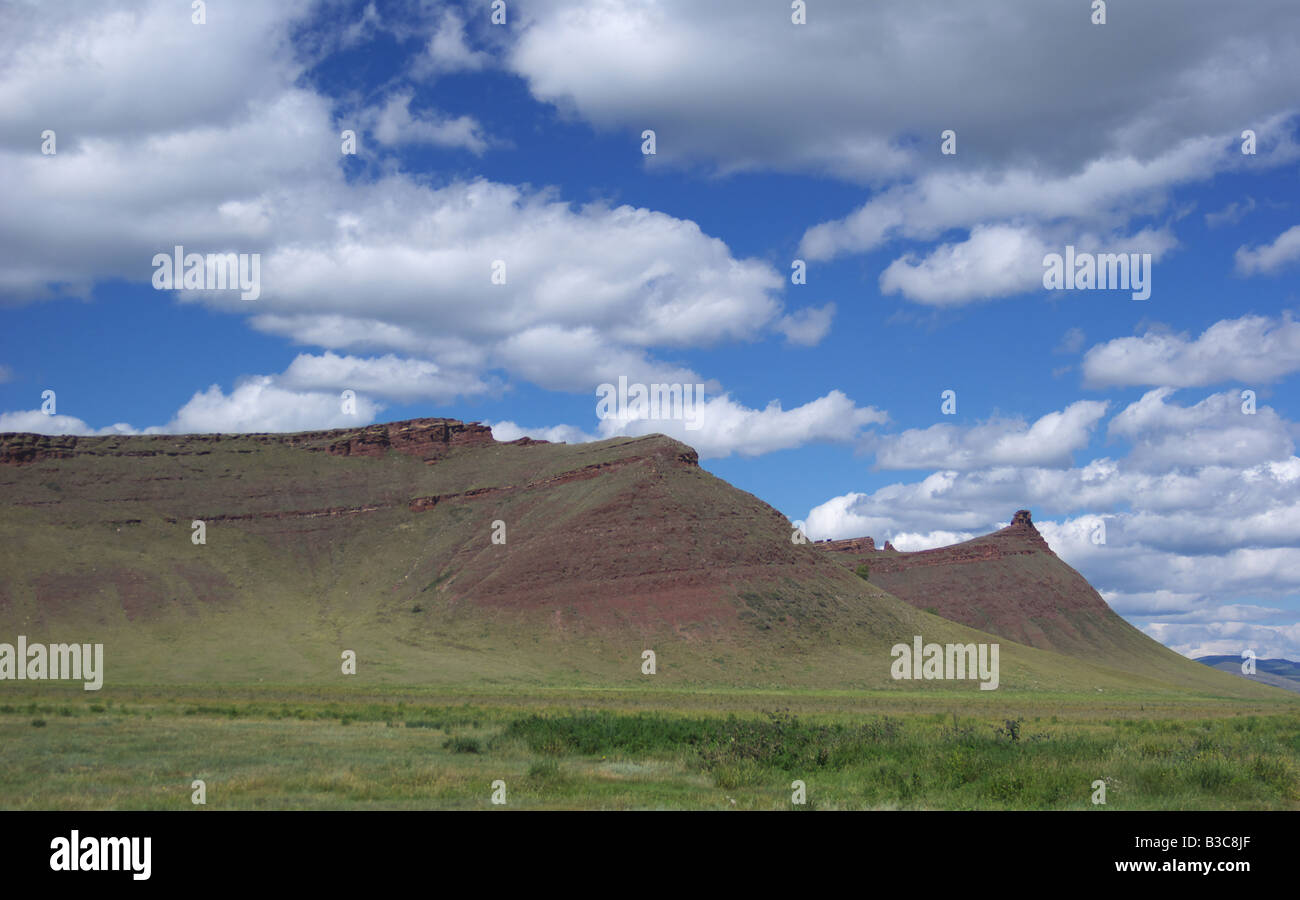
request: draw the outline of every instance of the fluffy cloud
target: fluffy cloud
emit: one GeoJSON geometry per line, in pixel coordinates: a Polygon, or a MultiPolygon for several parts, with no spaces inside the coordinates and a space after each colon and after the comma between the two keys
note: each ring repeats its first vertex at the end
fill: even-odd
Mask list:
{"type": "Polygon", "coordinates": [[[1210,396],[1192,406],[1182,407],[1166,402],[1175,391],[1171,388],[1160,388],[1149,392],[1115,416],[1108,425],[1109,435],[1130,439],[1134,446],[1127,460],[1133,467],[1146,470],[1167,470],[1175,467],[1225,465],[1247,466],[1291,456],[1296,446],[1290,435],[1292,427],[1268,407],[1257,407],[1253,413],[1244,413],[1241,398],[1233,393],[1223,393],[1210,396]]]}
{"type": "Polygon", "coordinates": [[[923,533],[903,532],[896,533],[891,542],[895,549],[906,552],[913,552],[947,546],[969,540],[977,536],[973,533],[965,532],[932,531],[923,533]]]}
{"type": "MultiPolygon", "coordinates": [[[[198,28],[166,2],[68,7],[43,15],[19,6],[0,40],[0,92],[7,114],[0,128],[0,164],[12,176],[0,217],[0,301],[22,302],[53,295],[87,295],[92,284],[113,277],[146,284],[154,254],[182,244],[190,253],[260,252],[263,293],[253,304],[230,292],[179,292],[178,299],[249,317],[252,327],[341,354],[398,354],[434,366],[445,381],[474,393],[492,369],[555,389],[587,392],[622,373],[643,381],[699,381],[695,373],[658,359],[661,352],[783,335],[792,343],[815,343],[829,328],[831,306],[786,314],[780,299],[785,279],[765,261],[738,258],[694,223],[648,209],[592,203],[577,208],[550,190],[455,178],[437,184],[399,172],[391,159],[362,156],[371,178],[347,178],[332,102],[304,87],[290,37],[306,4],[236,4],[198,28]],[[59,130],[59,154],[44,157],[34,136],[49,126],[59,130]],[[505,263],[505,283],[491,280],[495,262],[505,263]]],[[[411,111],[414,95],[399,88],[356,120],[373,124],[375,144],[421,140],[481,150],[486,139],[474,122],[411,111]]],[[[468,47],[457,13],[443,11],[428,41],[442,72],[483,67],[487,59],[468,47]]],[[[366,10],[352,39],[400,26],[366,10]]]]}
{"type": "Polygon", "coordinates": [[[381,108],[370,110],[363,120],[375,138],[380,142],[387,145],[422,143],[445,147],[459,147],[480,155],[488,148],[489,142],[483,133],[482,126],[472,117],[463,115],[453,118],[443,116],[435,112],[412,114],[410,107],[413,97],[413,91],[400,91],[391,95],[381,108]]]}
{"type": "MultiPolygon", "coordinates": [[[[1140,213],[1153,213],[1162,209],[1161,189],[1210,176],[1226,154],[1222,137],[1186,138],[1148,161],[1127,157],[1110,157],[1087,162],[1079,171],[1060,175],[1012,169],[1001,171],[937,171],[880,193],[847,217],[810,228],[803,237],[800,250],[811,259],[829,259],[843,254],[867,252],[894,238],[931,240],[951,228],[969,228],[995,221],[1049,223],[1067,221],[1090,228],[1115,228],[1140,213]]],[[[1280,120],[1270,127],[1281,136],[1283,124],[1280,120]]],[[[1285,155],[1279,150],[1279,158],[1291,158],[1289,144],[1285,155]]]]}
{"type": "Polygon", "coordinates": [[[807,229],[799,253],[815,261],[874,250],[892,240],[935,241],[952,229],[968,230],[966,238],[895,258],[880,276],[881,291],[939,307],[1025,292],[1037,285],[1044,251],[1094,235],[1098,241],[1156,255],[1177,243],[1167,228],[1148,226],[1131,237],[1122,236],[1134,219],[1167,213],[1170,189],[1244,166],[1237,128],[1222,123],[1251,120],[1261,141],[1252,165],[1279,165],[1298,157],[1289,127],[1300,107],[1291,89],[1300,69],[1278,23],[1300,18],[1300,10],[1272,0],[1245,17],[1207,0],[1187,6],[1164,0],[1126,12],[1122,30],[1093,27],[1088,16],[1020,0],[954,7],[939,0],[894,0],[866,5],[832,1],[810,11],[806,26],[739,0],[715,2],[616,0],[576,7],[560,0],[534,0],[524,5],[522,33],[505,54],[505,64],[527,80],[533,94],[610,131],[638,134],[645,126],[658,129],[658,152],[647,165],[707,165],[720,171],[775,170],[829,174],[871,185],[873,197],[846,216],[807,229]],[[952,85],[971,71],[980,71],[981,90],[964,95],[960,110],[952,107],[952,85]],[[956,156],[939,154],[939,134],[951,128],[959,135],[956,156]],[[1160,54],[1126,52],[1144,42],[1166,48],[1160,54]],[[1093,73],[1084,81],[1064,75],[1076,66],[1093,73]],[[1110,62],[1102,71],[1091,64],[1102,51],[1110,62]],[[1125,51],[1111,44],[1122,34],[1125,51]]]}
{"type": "Polygon", "coordinates": [[[148,433],[223,433],[286,432],[355,427],[373,422],[382,406],[363,396],[356,397],[356,413],[345,412],[339,394],[331,392],[290,390],[276,384],[272,376],[254,376],[243,379],[228,395],[216,384],[194,395],[167,425],[148,429],[148,433]]]}
{"type": "Polygon", "coordinates": [[[582,443],[600,440],[600,437],[589,434],[574,426],[564,425],[532,428],[519,425],[512,421],[485,422],[491,429],[495,440],[505,442],[525,437],[557,443],[582,443]]]}
{"type": "MultiPolygon", "coordinates": [[[[890,540],[901,550],[918,550],[951,544],[1006,525],[1010,511],[1020,507],[1034,508],[1036,525],[1054,551],[1098,587],[1118,611],[1141,624],[1157,619],[1168,622],[1222,621],[1226,617],[1259,623],[1295,615],[1276,607],[1300,589],[1300,457],[1245,469],[1212,467],[1176,477],[1132,473],[1113,463],[1076,470],[1002,469],[968,473],[936,473],[917,483],[890,485],[871,494],[856,493],[830,499],[809,512],[804,530],[813,539],[874,535],[877,541],[890,540]],[[1049,514],[1082,506],[1096,511],[1054,519],[1049,514]]],[[[1284,655],[1297,656],[1300,645],[1292,644],[1284,655]]]]}
{"type": "Polygon", "coordinates": [[[1195,593],[1179,593],[1165,589],[1135,592],[1101,591],[1102,596],[1111,607],[1122,615],[1154,615],[1167,614],[1179,616],[1184,615],[1186,610],[1193,608],[1203,600],[1202,595],[1195,593]]]}
{"type": "MultiPolygon", "coordinates": [[[[144,428],[143,433],[213,433],[297,431],[363,426],[376,420],[386,401],[408,402],[492,391],[493,386],[457,373],[444,372],[428,361],[395,357],[362,358],[328,353],[322,355],[300,354],[283,374],[250,376],[239,380],[229,394],[216,384],[196,393],[166,424],[144,428]],[[353,410],[345,408],[341,391],[354,390],[353,410]]],[[[508,420],[489,423],[497,440],[506,441],[526,437],[555,442],[580,443],[627,435],[666,434],[695,447],[703,459],[736,455],[751,457],[815,443],[854,443],[866,426],[888,422],[888,414],[873,407],[860,407],[838,390],[826,395],[786,411],[776,399],[760,410],[747,407],[725,394],[704,397],[703,402],[681,410],[664,410],[660,418],[649,418],[650,410],[612,410],[615,414],[598,420],[595,435],[573,425],[527,427],[508,420]]],[[[120,424],[98,430],[71,416],[46,416],[35,410],[0,413],[0,431],[28,431],[51,434],[140,433],[130,425],[120,424]]]]}
{"type": "Polygon", "coordinates": [[[569,108],[599,127],[638,134],[645,126],[659,129],[659,161],[705,161],[725,172],[760,168],[824,172],[869,182],[940,166],[997,166],[1016,160],[1056,171],[1080,170],[1088,161],[1109,157],[1149,160],[1166,150],[1171,135],[1225,135],[1222,122],[1260,122],[1297,106],[1293,90],[1300,72],[1288,35],[1300,28],[1300,12],[1286,0],[1263,0],[1246,13],[1208,1],[1157,0],[1125,11],[1122,26],[1092,27],[1087,12],[1022,0],[953,5],[942,0],[897,0],[868,4],[839,0],[811,5],[806,26],[791,25],[789,3],[777,10],[740,0],[710,2],[619,0],[577,5],[561,0],[530,0],[520,5],[522,34],[506,54],[506,65],[526,79],[535,97],[569,108]],[[952,89],[972,72],[980,73],[980,87],[954,106],[952,89]],[[950,127],[958,132],[958,156],[939,156],[939,134],[950,127]],[[1159,45],[1164,53],[1136,52],[1132,48],[1159,45]],[[1109,64],[1098,70],[1094,61],[1104,52],[1109,64]]]}
{"type": "MultiPolygon", "coordinates": [[[[392,356],[368,358],[340,355],[329,352],[319,355],[299,354],[283,374],[250,376],[240,379],[228,394],[217,384],[195,393],[166,424],[147,427],[143,433],[275,432],[354,427],[371,423],[384,408],[384,401],[409,402],[424,400],[443,404],[458,396],[482,395],[493,391],[495,386],[463,373],[444,370],[429,361],[392,356]],[[352,408],[345,408],[343,391],[354,391],[352,408]]],[[[124,423],[97,430],[71,415],[46,416],[38,410],[0,413],[0,430],[56,434],[132,434],[140,431],[124,423]]]]}
{"type": "Polygon", "coordinates": [[[1300,259],[1300,225],[1296,225],[1281,233],[1272,243],[1263,245],[1256,248],[1240,247],[1235,254],[1236,269],[1240,275],[1271,274],[1300,259]]]}
{"type": "Polygon", "coordinates": [[[1300,369],[1300,324],[1288,312],[1277,318],[1252,315],[1218,321],[1195,339],[1148,329],[1143,336],[1119,338],[1093,347],[1083,357],[1084,382],[1090,387],[1132,386],[1138,385],[1188,387],[1235,381],[1249,385],[1271,382],[1300,369]]]}
{"type": "Polygon", "coordinates": [[[900,293],[916,302],[936,306],[953,306],[994,297],[1006,296],[1042,289],[1046,253],[1064,253],[1067,245],[1075,246],[1077,251],[1093,253],[1150,254],[1152,262],[1158,262],[1177,242],[1168,229],[1146,229],[1129,236],[1112,235],[1104,238],[1090,233],[1072,233],[1060,227],[1038,228],[1003,226],[975,226],[965,242],[940,245],[919,263],[909,254],[893,262],[880,276],[882,294],[900,293]]]}
{"type": "Polygon", "coordinates": [[[343,28],[340,34],[339,40],[340,46],[350,48],[371,39],[383,26],[381,17],[373,0],[370,1],[363,10],[359,19],[343,28]]]}
{"type": "Polygon", "coordinates": [[[603,437],[631,434],[665,433],[694,447],[702,458],[726,457],[734,453],[743,456],[755,456],[814,443],[850,443],[856,440],[865,426],[887,422],[887,414],[873,407],[858,407],[842,392],[835,390],[822,397],[788,410],[776,399],[762,409],[748,408],[726,394],[707,398],[695,412],[694,428],[688,428],[686,419],[610,417],[600,420],[599,429],[603,437]]]}
{"type": "Polygon", "coordinates": [[[45,4],[10,2],[4,5],[6,23],[0,41],[0,146],[29,156],[37,149],[40,132],[48,127],[59,134],[59,156],[88,142],[117,138],[132,140],[141,135],[199,133],[231,124],[261,105],[272,103],[301,75],[302,65],[284,50],[285,22],[297,18],[311,6],[309,0],[288,0],[284,3],[235,2],[223,4],[222,14],[211,14],[203,27],[191,24],[189,4],[105,0],[94,3],[45,4]]]}
{"type": "Polygon", "coordinates": [[[1097,401],[1077,401],[1063,410],[1046,414],[1031,424],[1021,419],[996,419],[980,425],[966,427],[944,424],[879,437],[871,445],[875,452],[877,467],[883,469],[968,469],[1007,465],[1070,465],[1072,453],[1087,446],[1092,431],[1107,409],[1108,403],[1097,401]]]}
{"type": "Polygon", "coordinates": [[[813,346],[819,343],[829,331],[836,309],[835,304],[831,303],[820,307],[810,307],[799,310],[792,314],[785,316],[773,327],[785,335],[790,344],[806,346],[813,346]]]}
{"type": "Polygon", "coordinates": [[[64,415],[48,416],[37,410],[0,412],[0,432],[25,432],[55,435],[246,433],[288,432],[357,427],[372,423],[384,406],[359,394],[355,400],[355,412],[345,412],[340,393],[317,391],[294,391],[277,385],[274,376],[250,376],[243,378],[228,395],[217,384],[195,393],[167,424],[139,429],[124,422],[97,429],[78,418],[64,415]]]}
{"type": "Polygon", "coordinates": [[[439,18],[427,45],[425,54],[416,64],[416,73],[425,75],[480,70],[491,64],[491,56],[486,52],[472,49],[467,42],[464,20],[454,8],[446,8],[439,18]]]}
{"type": "Polygon", "coordinates": [[[1002,225],[984,226],[976,225],[965,242],[942,244],[919,261],[910,253],[892,262],[879,277],[883,294],[901,293],[910,300],[931,306],[954,306],[995,297],[1007,296],[1042,289],[1045,257],[1047,253],[1064,253],[1067,243],[1082,252],[1149,253],[1155,263],[1177,243],[1168,229],[1146,229],[1134,235],[1102,237],[1089,233],[1070,233],[1064,228],[1035,228],[1002,225]]]}
{"type": "Polygon", "coordinates": [[[599,384],[616,383],[621,375],[627,377],[629,382],[694,384],[703,383],[712,390],[717,382],[706,381],[692,370],[655,361],[639,350],[611,345],[596,329],[588,327],[565,328],[553,325],[539,325],[503,339],[496,349],[495,356],[509,370],[544,388],[589,393],[599,384]]]}
{"type": "MultiPolygon", "coordinates": [[[[884,533],[944,531],[978,533],[1006,519],[1010,510],[1026,507],[1046,515],[1074,515],[1077,534],[1061,536],[1088,553],[1094,522],[1085,515],[1107,515],[1108,528],[1126,529],[1148,546],[1191,554],[1240,546],[1279,547],[1300,543],[1300,461],[1287,437],[1296,427],[1265,407],[1254,418],[1262,435],[1231,447],[1238,454],[1181,455],[1166,442],[1171,436],[1190,433],[1194,443],[1217,432],[1216,420],[1232,412],[1231,395],[1213,395],[1187,407],[1169,403],[1169,391],[1156,390],[1128,406],[1112,419],[1107,431],[1132,443],[1133,453],[1119,460],[1101,456],[1081,466],[1050,467],[1022,460],[995,460],[994,449],[1033,445],[1025,424],[989,423],[964,429],[950,425],[933,440],[933,429],[881,435],[876,443],[892,451],[904,446],[917,446],[919,454],[937,446],[926,468],[937,468],[943,460],[973,463],[969,468],[945,467],[915,482],[888,485],[869,495],[857,493],[831,499],[810,514],[808,522],[820,521],[817,537],[850,537],[852,526],[869,520],[884,533]]],[[[1097,421],[1098,408],[1075,404],[1039,421],[1066,446],[1083,439],[1097,421]]]]}
{"type": "Polygon", "coordinates": [[[1177,651],[1192,658],[1215,655],[1226,655],[1240,658],[1243,650],[1252,649],[1258,659],[1279,658],[1295,659],[1300,653],[1300,625],[1264,625],[1248,622],[1230,621],[1193,625],[1159,622],[1149,624],[1143,628],[1150,636],[1177,651]]]}
{"type": "Polygon", "coordinates": [[[52,435],[94,435],[133,434],[137,431],[126,423],[119,423],[99,429],[95,429],[79,418],[62,414],[48,415],[38,410],[0,412],[0,432],[21,432],[52,435]]]}
{"type": "Polygon", "coordinates": [[[724,458],[733,454],[750,457],[816,443],[851,443],[857,440],[866,426],[888,422],[888,414],[873,407],[859,407],[843,393],[837,390],[787,411],[776,399],[761,410],[747,407],[725,394],[705,398],[699,405],[688,403],[681,416],[676,416],[676,407],[652,419],[648,409],[619,409],[615,403],[611,407],[612,414],[598,420],[597,435],[588,435],[575,426],[564,425],[530,429],[522,428],[511,422],[496,423],[493,434],[510,434],[512,439],[522,436],[551,440],[553,434],[563,441],[576,442],[630,435],[665,434],[694,447],[702,458],[724,458]]]}
{"type": "Polygon", "coordinates": [[[376,358],[364,358],[327,352],[320,355],[300,354],[276,381],[279,386],[289,389],[336,392],[350,389],[356,392],[399,402],[426,400],[440,404],[451,403],[456,397],[485,395],[494,389],[490,384],[466,373],[444,370],[436,364],[425,360],[401,358],[391,354],[376,358]]]}
{"type": "Polygon", "coordinates": [[[901,293],[909,299],[934,306],[954,305],[980,299],[1026,292],[1041,286],[1043,258],[1049,246],[1029,229],[1006,226],[975,226],[966,241],[955,244],[942,244],[919,262],[910,254],[892,262],[879,277],[882,294],[901,293]]]}
{"type": "Polygon", "coordinates": [[[1245,202],[1235,201],[1230,203],[1218,212],[1206,213],[1204,219],[1208,228],[1216,228],[1225,224],[1237,224],[1247,215],[1255,210],[1257,204],[1253,197],[1247,197],[1245,202]]]}
{"type": "Polygon", "coordinates": [[[1029,507],[1048,545],[1099,588],[1112,604],[1158,638],[1187,653],[1199,629],[1237,627],[1261,640],[1272,633],[1274,654],[1296,656],[1300,651],[1290,627],[1272,624],[1295,614],[1283,607],[1300,589],[1300,458],[1293,454],[1295,426],[1263,407],[1240,434],[1220,420],[1240,413],[1231,394],[1212,395],[1185,407],[1170,402],[1170,390],[1155,390],[1124,409],[1111,420],[1108,431],[1133,443],[1132,453],[1121,459],[1099,458],[1080,467],[1050,468],[1033,465],[994,465],[963,471],[945,469],[910,483],[889,484],[871,493],[852,493],[830,499],[808,512],[804,530],[813,539],[871,535],[907,551],[945,545],[1006,525],[1010,511],[1029,507]]]}
{"type": "MultiPolygon", "coordinates": [[[[570,383],[545,385],[585,391],[608,379],[599,358],[644,352],[646,348],[700,346],[724,340],[755,340],[779,318],[781,278],[767,263],[734,259],[722,241],[705,235],[696,224],[642,208],[588,205],[576,210],[551,194],[481,180],[428,189],[397,175],[356,191],[351,210],[318,240],[270,249],[263,257],[263,308],[253,325],[299,338],[305,328],[319,339],[326,321],[337,336],[336,350],[352,347],[404,350],[421,346],[431,355],[479,352],[483,362],[527,369],[534,353],[562,352],[572,357],[570,383]],[[391,331],[376,330],[370,323],[391,325],[391,331]]],[[[234,295],[202,300],[238,310],[234,295]]]]}
{"type": "Polygon", "coordinates": [[[1047,523],[1053,514],[1074,514],[1077,531],[1068,541],[1079,552],[1109,552],[1089,549],[1094,521],[1086,516],[1106,516],[1108,530],[1136,529],[1145,544],[1190,555],[1243,544],[1284,546],[1298,535],[1295,508],[1300,502],[1300,458],[1292,457],[1243,468],[1207,466],[1191,471],[1151,473],[1138,471],[1107,457],[1074,468],[1002,467],[960,472],[949,470],[932,473],[917,482],[889,484],[870,494],[852,493],[826,501],[806,517],[817,538],[856,536],[853,529],[863,522],[873,523],[882,538],[898,533],[940,530],[977,534],[1008,521],[1012,509],[1033,508],[1040,523],[1047,523]]]}

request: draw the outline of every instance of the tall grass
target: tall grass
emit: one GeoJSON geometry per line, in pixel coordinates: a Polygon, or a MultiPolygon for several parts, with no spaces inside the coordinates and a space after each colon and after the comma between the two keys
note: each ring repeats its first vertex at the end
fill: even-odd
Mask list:
{"type": "Polygon", "coordinates": [[[1096,698],[1007,696],[1001,706],[945,708],[943,699],[783,696],[776,704],[802,704],[797,716],[785,710],[762,713],[771,696],[721,696],[632,698],[617,694],[454,701],[411,692],[388,698],[274,688],[240,695],[214,690],[125,691],[103,696],[11,694],[0,707],[0,808],[189,808],[189,781],[202,776],[209,784],[209,805],[225,808],[487,808],[490,784],[500,777],[509,783],[512,808],[791,808],[793,781],[806,782],[808,808],[1091,809],[1096,781],[1105,783],[1107,808],[1173,809],[1300,808],[1300,719],[1289,705],[1255,709],[1227,703],[1158,707],[1096,698]]]}
{"type": "Polygon", "coordinates": [[[532,715],[512,720],[492,742],[499,749],[515,744],[549,757],[681,758],[686,766],[711,776],[716,786],[731,789],[780,784],[789,779],[819,780],[843,805],[953,807],[957,808],[1054,808],[1089,805],[1098,779],[1107,785],[1107,803],[1130,807],[1295,805],[1300,799],[1300,770],[1295,752],[1300,726],[1295,720],[1206,721],[1197,723],[1124,721],[1095,728],[1026,725],[1019,719],[990,723],[952,718],[952,722],[875,716],[853,724],[810,722],[785,712],[769,712],[764,718],[678,717],[654,714],[622,715],[605,711],[552,716],[532,715]]]}

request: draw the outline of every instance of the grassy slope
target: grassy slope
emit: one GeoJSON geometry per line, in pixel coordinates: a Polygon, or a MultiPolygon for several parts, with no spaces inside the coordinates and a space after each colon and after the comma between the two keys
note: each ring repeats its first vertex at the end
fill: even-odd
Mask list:
{"type": "MultiPolygon", "coordinates": [[[[655,686],[827,687],[911,692],[941,689],[941,683],[894,682],[888,676],[888,647],[920,633],[928,641],[1001,642],[1003,687],[1054,690],[1182,692],[1225,697],[1270,697],[1274,690],[1224,675],[1153,646],[1136,646],[1124,670],[1017,645],[924,613],[826,560],[813,547],[790,544],[788,523],[775,510],[679,458],[685,445],[658,436],[582,445],[497,445],[454,452],[432,466],[394,452],[380,459],[336,457],[242,437],[203,446],[207,453],[169,456],[86,455],[0,470],[6,504],[0,522],[0,639],[103,641],[110,681],[144,683],[289,683],[338,686],[340,651],[357,651],[360,684],[645,686],[640,652],[649,647],[659,654],[655,686]],[[411,512],[406,504],[415,497],[527,485],[596,465],[607,466],[599,476],[443,501],[426,512],[411,512]],[[379,506],[357,514],[220,521],[219,516],[379,506]],[[190,543],[190,520],[208,520],[207,545],[190,543]],[[507,545],[489,541],[494,519],[507,523],[507,545]]],[[[116,439],[119,452],[158,446],[156,438],[116,439]]]]}
{"type": "Polygon", "coordinates": [[[1188,659],[1157,642],[1114,612],[1083,576],[1055,555],[1030,525],[1027,533],[1014,527],[933,551],[858,555],[828,554],[844,563],[865,561],[873,565],[871,580],[914,606],[1009,639],[1127,672],[1139,678],[1186,680],[1190,684],[1201,683],[1188,659]],[[944,557],[976,556],[985,547],[1012,550],[1012,555],[970,559],[943,565],[916,564],[944,557]]]}
{"type": "MultiPolygon", "coordinates": [[[[1099,611],[1066,612],[1059,616],[1072,629],[1068,638],[1062,635],[1060,621],[1039,627],[1031,620],[1025,624],[1025,630],[1046,637],[1047,641],[1034,640],[1034,646],[1045,646],[1136,674],[1174,679],[1195,677],[1187,659],[1151,638],[1106,607],[1099,611]]],[[[1051,591],[1050,596],[1068,598],[1074,590],[1081,588],[1095,596],[1095,592],[1079,575],[1077,584],[1062,584],[1066,564],[1054,556],[1038,554],[1031,556],[1005,558],[964,565],[957,574],[974,589],[990,594],[1023,585],[1026,593],[1051,591]]],[[[952,575],[936,567],[932,569],[919,569],[894,576],[887,583],[901,592],[922,596],[946,591],[952,593],[962,585],[953,583],[952,575]]],[[[1100,597],[1095,597],[1098,603],[1105,606],[1100,597]]]]}

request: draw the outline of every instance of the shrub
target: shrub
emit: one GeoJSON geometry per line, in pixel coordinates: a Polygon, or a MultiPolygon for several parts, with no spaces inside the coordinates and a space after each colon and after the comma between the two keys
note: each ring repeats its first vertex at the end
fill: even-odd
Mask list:
{"type": "Polygon", "coordinates": [[[531,764],[527,772],[528,778],[536,782],[549,783],[556,783],[566,780],[560,770],[557,762],[552,759],[542,759],[531,764]]]}
{"type": "Polygon", "coordinates": [[[1004,721],[1004,725],[995,729],[997,735],[1005,737],[1011,741],[1018,741],[1020,735],[1021,719],[1008,719],[1004,721]]]}

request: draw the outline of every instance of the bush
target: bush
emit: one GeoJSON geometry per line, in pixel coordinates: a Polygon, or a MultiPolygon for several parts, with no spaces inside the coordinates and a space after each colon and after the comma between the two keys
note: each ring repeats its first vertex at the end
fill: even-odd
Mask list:
{"type": "Polygon", "coordinates": [[[557,762],[553,759],[542,759],[531,764],[527,772],[528,778],[533,781],[545,784],[553,784],[567,780],[561,771],[557,762]]]}
{"type": "Polygon", "coordinates": [[[864,580],[869,580],[869,566],[865,563],[861,563],[854,572],[864,580]]]}
{"type": "Polygon", "coordinates": [[[443,749],[449,749],[455,753],[471,753],[476,754],[481,752],[481,744],[477,739],[466,737],[453,737],[446,740],[443,745],[443,749]]]}
{"type": "Polygon", "coordinates": [[[603,712],[549,718],[535,715],[512,721],[501,736],[502,741],[518,740],[537,753],[556,755],[573,753],[583,755],[671,753],[683,750],[693,751],[706,771],[726,770],[725,780],[738,785],[757,767],[802,773],[815,768],[840,769],[877,754],[880,745],[898,738],[899,722],[884,717],[855,726],[808,723],[784,712],[768,712],[764,719],[695,719],[642,714],[630,716],[603,712]]]}
{"type": "Polygon", "coordinates": [[[1006,738],[1013,742],[1019,740],[1020,732],[1020,728],[1022,723],[1022,719],[1008,719],[1004,721],[1004,725],[995,729],[996,734],[1006,738]]]}

